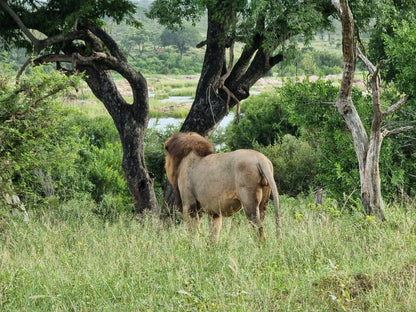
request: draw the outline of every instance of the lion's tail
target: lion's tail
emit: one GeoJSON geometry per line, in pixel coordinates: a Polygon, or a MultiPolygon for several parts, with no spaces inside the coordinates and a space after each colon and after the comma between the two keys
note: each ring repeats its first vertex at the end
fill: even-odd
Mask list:
{"type": "Polygon", "coordinates": [[[275,211],[275,216],[276,226],[277,236],[279,236],[280,230],[280,221],[279,200],[279,196],[278,191],[273,175],[273,167],[270,161],[266,158],[266,161],[263,161],[259,160],[258,165],[261,175],[263,175],[266,179],[271,189],[275,211]]]}

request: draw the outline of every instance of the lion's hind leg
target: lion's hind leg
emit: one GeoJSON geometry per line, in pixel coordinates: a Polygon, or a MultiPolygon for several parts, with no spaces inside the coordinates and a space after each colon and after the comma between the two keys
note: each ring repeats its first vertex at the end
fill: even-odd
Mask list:
{"type": "Polygon", "coordinates": [[[243,205],[246,216],[250,223],[256,231],[259,239],[263,240],[267,239],[264,231],[263,222],[265,212],[263,208],[264,207],[260,207],[260,203],[262,203],[263,194],[262,189],[255,189],[255,190],[246,187],[245,191],[240,192],[239,196],[243,205]]]}
{"type": "Polygon", "coordinates": [[[270,196],[271,192],[271,190],[269,186],[263,186],[262,191],[262,199],[259,206],[260,214],[260,221],[263,223],[267,210],[270,196]]]}
{"type": "Polygon", "coordinates": [[[215,214],[210,216],[209,223],[211,237],[214,243],[217,243],[219,239],[219,235],[221,230],[222,224],[222,216],[220,215],[215,214]]]}
{"type": "Polygon", "coordinates": [[[202,216],[202,211],[200,210],[200,206],[198,202],[191,204],[184,204],[183,207],[183,214],[184,220],[188,228],[189,233],[194,236],[198,239],[199,238],[200,228],[200,220],[202,216]]]}

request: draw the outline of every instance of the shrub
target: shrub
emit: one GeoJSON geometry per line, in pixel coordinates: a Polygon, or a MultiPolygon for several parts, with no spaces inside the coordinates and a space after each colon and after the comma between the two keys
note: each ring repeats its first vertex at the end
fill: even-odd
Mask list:
{"type": "Polygon", "coordinates": [[[265,146],[273,143],[285,134],[295,134],[297,129],[294,125],[289,122],[289,114],[285,106],[280,105],[278,94],[275,92],[265,92],[261,94],[247,99],[241,107],[242,117],[239,124],[232,123],[228,126],[226,131],[227,139],[226,143],[231,149],[246,148],[253,148],[253,141],[265,146]]]}
{"type": "Polygon", "coordinates": [[[0,80],[4,82],[0,91],[0,168],[2,175],[0,192],[13,192],[28,206],[37,207],[62,190],[64,172],[70,172],[74,174],[74,161],[81,146],[80,141],[69,135],[63,135],[60,122],[71,112],[60,107],[56,97],[63,93],[69,86],[78,83],[78,77],[69,78],[56,72],[48,73],[43,66],[31,69],[30,73],[21,77],[16,85],[11,78],[13,74],[6,69],[2,72],[0,80]]]}
{"type": "Polygon", "coordinates": [[[302,192],[306,192],[309,191],[313,180],[318,170],[318,153],[307,142],[288,134],[284,135],[280,143],[275,142],[275,143],[267,146],[263,146],[257,143],[253,147],[267,156],[272,162],[274,169],[274,176],[280,193],[287,194],[291,196],[295,196],[302,192]]]}

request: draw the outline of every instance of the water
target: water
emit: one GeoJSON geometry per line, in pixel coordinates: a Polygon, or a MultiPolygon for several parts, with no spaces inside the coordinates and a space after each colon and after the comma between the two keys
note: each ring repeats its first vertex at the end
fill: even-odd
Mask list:
{"type": "Polygon", "coordinates": [[[191,96],[170,96],[169,98],[165,99],[159,100],[159,102],[166,103],[174,102],[175,103],[192,103],[193,99],[193,97],[191,96]]]}
{"type": "MultiPolygon", "coordinates": [[[[175,126],[173,127],[179,126],[183,123],[184,119],[168,117],[163,117],[165,118],[150,118],[149,123],[149,128],[160,130],[166,129],[169,126],[175,126]]],[[[219,125],[219,127],[223,127],[224,128],[228,126],[234,119],[234,115],[233,113],[229,113],[229,114],[225,116],[219,125]]]]}

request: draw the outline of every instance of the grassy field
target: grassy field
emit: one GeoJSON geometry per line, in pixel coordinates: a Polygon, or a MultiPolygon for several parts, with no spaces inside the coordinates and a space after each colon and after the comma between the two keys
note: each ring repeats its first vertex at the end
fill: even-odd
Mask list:
{"type": "Polygon", "coordinates": [[[201,238],[196,242],[189,237],[183,225],[168,225],[149,216],[139,217],[123,216],[112,222],[104,221],[92,213],[93,205],[87,200],[70,202],[56,209],[48,209],[32,214],[29,225],[14,219],[2,219],[0,225],[0,311],[416,311],[416,215],[414,207],[387,206],[388,222],[380,223],[371,218],[365,218],[361,212],[339,211],[337,207],[329,205],[316,210],[308,199],[298,200],[282,197],[281,202],[282,219],[281,238],[277,242],[271,208],[266,220],[267,243],[256,242],[242,212],[226,220],[218,245],[210,245],[206,222],[203,218],[201,238]]]}

